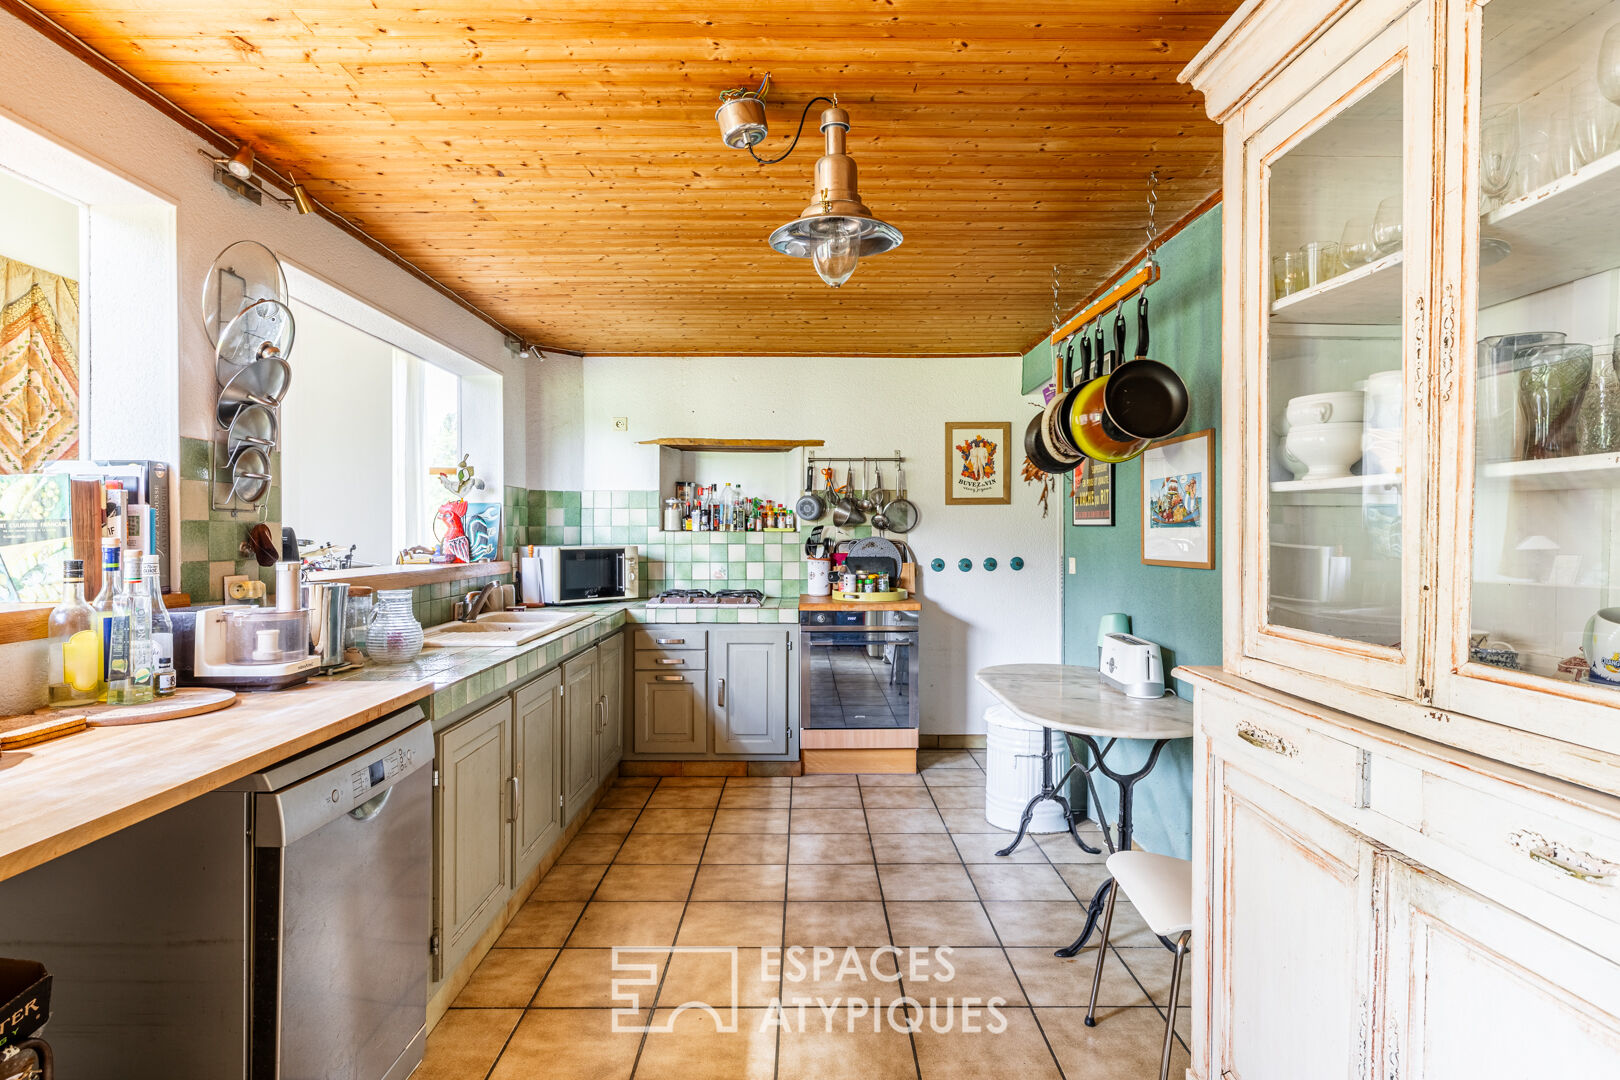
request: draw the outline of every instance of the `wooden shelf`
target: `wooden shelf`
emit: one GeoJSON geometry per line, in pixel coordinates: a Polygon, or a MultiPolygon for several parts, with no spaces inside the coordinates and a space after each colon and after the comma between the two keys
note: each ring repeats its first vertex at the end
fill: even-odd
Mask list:
{"type": "Polygon", "coordinates": [[[1402,477],[1398,474],[1373,474],[1320,479],[1301,479],[1271,482],[1270,489],[1273,493],[1308,493],[1343,492],[1359,494],[1368,488],[1399,488],[1402,477]]]}
{"type": "Polygon", "coordinates": [[[1271,307],[1272,320],[1279,322],[1348,325],[1399,324],[1401,316],[1402,266],[1405,253],[1396,251],[1377,260],[1275,301],[1271,307]]]}
{"type": "Polygon", "coordinates": [[[413,588],[422,585],[479,577],[503,577],[512,574],[513,564],[507,560],[485,562],[450,564],[400,564],[339,570],[317,570],[305,572],[304,579],[313,582],[343,582],[383,589],[413,588]]]}
{"type": "Polygon", "coordinates": [[[1596,454],[1561,458],[1500,462],[1485,465],[1482,471],[1483,479],[1504,482],[1515,489],[1528,490],[1559,490],[1599,488],[1620,485],[1620,454],[1596,454]]]}
{"type": "Polygon", "coordinates": [[[695,452],[776,453],[807,447],[820,447],[825,445],[824,440],[814,439],[734,439],[712,438],[661,438],[641,441],[639,445],[655,445],[680,451],[695,452]]]}
{"type": "Polygon", "coordinates": [[[1512,250],[1498,262],[1482,267],[1480,274],[1480,306],[1488,307],[1603,271],[1620,265],[1620,234],[1614,208],[1620,204],[1620,150],[1505,204],[1480,218],[1480,235],[1504,240],[1512,250]]]}

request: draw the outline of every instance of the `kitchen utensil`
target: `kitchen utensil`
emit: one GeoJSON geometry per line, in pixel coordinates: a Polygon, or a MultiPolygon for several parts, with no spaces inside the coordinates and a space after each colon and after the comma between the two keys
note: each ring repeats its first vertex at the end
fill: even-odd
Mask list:
{"type": "Polygon", "coordinates": [[[875,507],[880,509],[887,504],[891,494],[884,487],[880,463],[874,463],[875,484],[870,492],[869,496],[875,507]]]}
{"type": "Polygon", "coordinates": [[[248,529],[243,546],[247,548],[261,567],[274,566],[279,559],[280,553],[279,539],[275,538],[269,526],[263,523],[256,523],[248,529]]]}
{"type": "MultiPolygon", "coordinates": [[[[915,528],[920,518],[920,513],[914,503],[905,496],[905,485],[903,465],[899,465],[897,473],[897,487],[893,497],[884,509],[888,531],[903,534],[908,533],[915,528]]],[[[903,543],[896,547],[906,547],[903,543]]]]}
{"type": "Polygon", "coordinates": [[[818,521],[826,514],[827,508],[820,496],[813,491],[814,464],[807,464],[806,471],[805,490],[795,504],[795,514],[800,521],[818,521]]]}
{"type": "Polygon", "coordinates": [[[1620,608],[1605,608],[1597,611],[1589,619],[1584,629],[1582,651],[1589,666],[1590,679],[1612,685],[1620,685],[1620,608]]]}
{"type": "Polygon", "coordinates": [[[223,330],[248,306],[259,300],[272,300],[286,305],[289,293],[281,263],[270,249],[254,241],[238,241],[226,247],[214,261],[205,280],[202,307],[204,327],[211,345],[217,345],[223,330]]]}
{"type": "Polygon", "coordinates": [[[175,635],[175,664],[181,685],[215,686],[235,690],[272,690],[303,682],[319,667],[319,660],[310,655],[307,613],[301,608],[285,611],[262,607],[229,605],[173,612],[175,635]]]}
{"type": "Polygon", "coordinates": [[[172,695],[141,705],[118,705],[96,704],[77,709],[42,709],[30,715],[0,719],[0,744],[5,749],[13,749],[13,738],[25,738],[17,724],[65,722],[70,728],[61,734],[69,734],[85,727],[118,726],[141,724],[209,713],[230,707],[237,699],[237,694],[229,689],[182,687],[172,695]]]}
{"type": "Polygon", "coordinates": [[[1526,457],[1533,459],[1557,458],[1573,449],[1564,430],[1591,376],[1593,352],[1590,345],[1568,343],[1564,344],[1536,346],[1517,352],[1515,362],[1524,364],[1519,376],[1520,398],[1529,426],[1526,457]]]}
{"type": "Polygon", "coordinates": [[[820,597],[831,595],[831,560],[827,558],[809,558],[806,564],[807,595],[820,597]]]}
{"type": "Polygon", "coordinates": [[[833,514],[833,523],[838,526],[854,526],[864,524],[866,519],[864,513],[860,510],[854,497],[852,464],[846,468],[846,483],[834,507],[833,514]]]}
{"type": "MultiPolygon", "coordinates": [[[[1086,456],[1100,462],[1122,462],[1142,454],[1152,441],[1172,434],[1184,422],[1189,405],[1185,384],[1170,367],[1146,356],[1149,345],[1148,298],[1143,294],[1138,301],[1138,356],[1079,387],[1064,397],[1063,416],[1072,444],[1086,456]]],[[[1124,351],[1124,318],[1121,310],[1115,313],[1116,344],[1124,351]]]]}
{"type": "Polygon", "coordinates": [[[222,388],[216,408],[216,422],[221,429],[228,430],[237,411],[245,405],[253,404],[273,409],[282,400],[290,384],[290,367],[278,352],[268,345],[264,354],[240,371],[222,388]]]}
{"type": "MultiPolygon", "coordinates": [[[[1059,392],[1048,402],[1043,410],[1040,432],[1040,444],[1047,462],[1051,463],[1056,467],[1042,470],[1052,474],[1063,474],[1071,471],[1079,465],[1083,455],[1073,445],[1063,419],[1065,403],[1075,391],[1072,367],[1075,343],[1072,339],[1064,352],[1059,374],[1059,392]]],[[[1083,360],[1087,363],[1081,377],[1089,378],[1089,351],[1087,335],[1083,332],[1079,335],[1083,360]]]]}
{"type": "Polygon", "coordinates": [[[1359,421],[1351,423],[1326,423],[1294,427],[1288,433],[1284,444],[1287,453],[1305,463],[1308,470],[1304,478],[1309,480],[1340,478],[1350,476],[1350,468],[1362,455],[1363,424],[1359,421]]]}
{"type": "Polygon", "coordinates": [[[310,585],[307,615],[310,648],[319,661],[319,669],[325,672],[345,664],[344,653],[347,635],[347,605],[349,584],[340,582],[320,582],[310,585]]]}
{"type": "Polygon", "coordinates": [[[856,501],[857,508],[864,514],[871,514],[876,508],[876,501],[872,495],[871,484],[870,463],[863,462],[863,489],[856,501]]]}
{"type": "Polygon", "coordinates": [[[228,383],[244,368],[266,353],[267,346],[283,357],[290,352],[295,335],[295,321],[289,307],[274,300],[261,300],[251,304],[232,320],[221,334],[216,349],[216,376],[221,385],[228,383]]]}
{"type": "Polygon", "coordinates": [[[414,615],[411,607],[413,592],[409,589],[377,590],[375,608],[366,636],[367,652],[372,659],[383,664],[400,664],[413,660],[420,654],[423,644],[423,628],[414,615]]]}
{"type": "Polygon", "coordinates": [[[227,444],[229,455],[233,457],[239,448],[250,445],[257,446],[269,453],[278,444],[279,426],[276,414],[271,407],[251,403],[238,407],[227,428],[227,444]]]}
{"type": "Polygon", "coordinates": [[[272,480],[268,459],[261,449],[252,446],[244,448],[238,455],[230,471],[232,499],[251,505],[256,504],[265,494],[272,480]]]}

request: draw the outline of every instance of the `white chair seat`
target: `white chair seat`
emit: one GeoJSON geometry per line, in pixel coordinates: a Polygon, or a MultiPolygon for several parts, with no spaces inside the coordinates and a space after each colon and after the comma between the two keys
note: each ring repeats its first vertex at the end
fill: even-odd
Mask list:
{"type": "Polygon", "coordinates": [[[1193,887],[1191,861],[1142,851],[1118,851],[1108,857],[1106,867],[1116,885],[1136,907],[1138,912],[1155,935],[1173,939],[1191,928],[1193,887]]]}

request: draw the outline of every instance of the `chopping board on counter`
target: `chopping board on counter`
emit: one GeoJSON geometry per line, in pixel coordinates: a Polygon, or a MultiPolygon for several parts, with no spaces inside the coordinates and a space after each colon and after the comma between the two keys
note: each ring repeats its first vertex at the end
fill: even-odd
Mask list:
{"type": "Polygon", "coordinates": [[[227,708],[237,700],[236,691],[216,688],[188,687],[177,690],[175,694],[140,705],[97,705],[39,710],[33,713],[0,719],[0,750],[19,748],[71,734],[89,727],[143,724],[208,713],[227,708]]]}

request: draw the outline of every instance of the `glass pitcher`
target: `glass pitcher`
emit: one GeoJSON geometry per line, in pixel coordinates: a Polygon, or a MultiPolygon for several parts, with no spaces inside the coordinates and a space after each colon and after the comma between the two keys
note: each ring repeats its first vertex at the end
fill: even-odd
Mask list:
{"type": "Polygon", "coordinates": [[[371,660],[383,664],[399,664],[414,660],[422,650],[424,634],[422,626],[412,612],[412,591],[408,589],[393,590],[377,590],[376,604],[366,631],[366,646],[371,660]]]}

